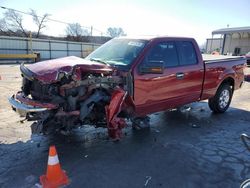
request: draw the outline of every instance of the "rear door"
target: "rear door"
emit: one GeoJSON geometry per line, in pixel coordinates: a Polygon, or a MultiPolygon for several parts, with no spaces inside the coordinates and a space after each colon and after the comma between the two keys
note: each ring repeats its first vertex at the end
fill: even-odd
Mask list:
{"type": "MultiPolygon", "coordinates": [[[[182,94],[183,92],[183,97],[185,97],[186,104],[187,103],[188,103],[196,101],[200,99],[201,95],[204,73],[204,65],[202,61],[199,62],[197,51],[199,52],[199,49],[195,49],[195,46],[192,41],[176,41],[176,45],[178,50],[179,60],[179,69],[176,75],[180,74],[184,76],[183,77],[180,81],[180,86],[182,94]],[[183,82],[181,82],[182,79],[183,82]]],[[[178,75],[177,78],[178,80],[178,75]]]]}
{"type": "Polygon", "coordinates": [[[165,40],[167,41],[156,42],[151,48],[137,68],[138,69],[134,69],[134,97],[136,108],[137,114],[145,114],[163,110],[169,108],[173,108],[199,99],[201,92],[203,77],[202,67],[200,65],[197,59],[196,55],[195,50],[191,41],[185,41],[165,40]],[[144,66],[142,65],[149,63],[158,62],[160,61],[164,62],[164,72],[161,74],[140,74],[139,70],[139,66],[144,66]]]}

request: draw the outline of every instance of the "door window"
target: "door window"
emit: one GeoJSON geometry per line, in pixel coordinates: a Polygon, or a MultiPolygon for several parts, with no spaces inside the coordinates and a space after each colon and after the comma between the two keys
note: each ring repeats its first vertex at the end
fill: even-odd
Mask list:
{"type": "Polygon", "coordinates": [[[164,67],[173,67],[178,66],[179,63],[178,58],[176,47],[174,42],[162,42],[160,43],[159,43],[152,48],[149,53],[146,57],[144,61],[144,63],[151,64],[153,64],[157,62],[162,62],[164,63],[164,67]]]}

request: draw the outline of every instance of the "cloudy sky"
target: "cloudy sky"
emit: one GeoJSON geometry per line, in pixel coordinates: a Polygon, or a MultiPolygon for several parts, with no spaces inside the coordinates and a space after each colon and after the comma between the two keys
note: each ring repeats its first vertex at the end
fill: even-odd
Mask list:
{"type": "MultiPolygon", "coordinates": [[[[211,32],[216,29],[225,28],[229,24],[230,27],[237,27],[250,26],[250,0],[244,0],[235,1],[231,0],[183,0],[181,1],[173,0],[100,0],[18,0],[0,0],[0,6],[2,6],[27,12],[31,9],[36,10],[40,16],[46,13],[52,14],[50,18],[63,21],[69,23],[73,23],[77,22],[84,26],[89,27],[93,26],[95,35],[105,34],[108,27],[122,27],[127,35],[162,35],[185,36],[196,38],[200,44],[204,43],[207,38],[211,37],[211,32]]],[[[49,22],[47,28],[41,32],[45,34],[60,36],[65,35],[65,29],[66,25],[54,22],[49,22]]],[[[31,17],[24,15],[24,21],[25,27],[29,30],[34,30],[34,26],[31,17]]],[[[0,8],[0,17],[5,10],[0,8]]]]}

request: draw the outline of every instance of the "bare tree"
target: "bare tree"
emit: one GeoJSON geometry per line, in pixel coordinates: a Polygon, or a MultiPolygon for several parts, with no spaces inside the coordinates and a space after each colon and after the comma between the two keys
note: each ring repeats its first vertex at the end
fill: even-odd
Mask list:
{"type": "Polygon", "coordinates": [[[68,24],[68,27],[67,25],[65,32],[66,30],[67,38],[72,39],[78,41],[80,41],[80,38],[83,36],[89,35],[89,34],[88,30],[82,28],[82,26],[78,23],[70,23],[72,24],[68,24]]]}
{"type": "Polygon", "coordinates": [[[47,13],[46,13],[42,16],[38,16],[35,10],[31,9],[30,14],[32,15],[34,23],[36,24],[38,28],[37,31],[36,38],[40,38],[39,37],[41,30],[45,28],[46,26],[46,22],[47,22],[50,15],[47,13]]]}
{"type": "Polygon", "coordinates": [[[18,33],[21,34],[19,33],[23,34],[22,33],[21,31],[20,33],[20,30],[13,31],[9,29],[8,28],[7,24],[5,19],[3,18],[4,19],[0,19],[0,33],[1,35],[12,36],[17,36],[17,33],[18,33]]]}
{"type": "Polygon", "coordinates": [[[8,28],[7,30],[7,25],[5,19],[0,19],[0,32],[3,33],[7,32],[8,28]]]}
{"type": "Polygon", "coordinates": [[[28,37],[28,33],[27,32],[24,28],[23,23],[23,19],[22,15],[11,9],[7,10],[4,14],[4,19],[6,20],[5,24],[7,25],[9,31],[15,32],[16,31],[21,31],[22,35],[25,35],[23,36],[28,37]]]}
{"type": "Polygon", "coordinates": [[[118,27],[120,28],[114,27],[109,27],[107,30],[107,34],[113,38],[115,37],[124,36],[126,35],[122,28],[118,27]]]}

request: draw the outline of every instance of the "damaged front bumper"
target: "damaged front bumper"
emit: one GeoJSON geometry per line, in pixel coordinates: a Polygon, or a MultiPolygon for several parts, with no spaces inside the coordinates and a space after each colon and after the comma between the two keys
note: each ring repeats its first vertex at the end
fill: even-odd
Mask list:
{"type": "Polygon", "coordinates": [[[38,102],[29,98],[22,93],[23,92],[18,92],[17,94],[12,96],[13,97],[8,98],[9,102],[11,105],[13,110],[19,113],[20,117],[26,117],[27,113],[36,112],[41,112],[49,110],[56,109],[57,107],[57,105],[52,104],[48,103],[44,103],[38,102]]]}
{"type": "MultiPolygon", "coordinates": [[[[16,111],[20,116],[28,119],[37,120],[36,118],[40,117],[43,115],[54,114],[55,117],[64,116],[62,117],[73,116],[79,116],[79,118],[83,123],[87,113],[87,116],[92,110],[90,106],[92,102],[97,103],[101,100],[104,100],[103,95],[101,91],[97,91],[86,99],[85,101],[81,103],[81,110],[68,111],[64,111],[60,108],[58,104],[48,103],[41,101],[37,101],[30,97],[25,95],[24,92],[21,91],[9,98],[9,101],[14,111],[16,111]]],[[[113,90],[111,97],[112,98],[108,97],[109,104],[105,105],[106,119],[108,132],[110,137],[115,140],[119,140],[122,136],[122,129],[126,126],[126,122],[124,117],[119,116],[120,112],[126,112],[126,115],[130,113],[129,107],[131,106],[130,101],[131,100],[127,94],[128,92],[118,87],[113,90]]],[[[73,125],[71,120],[70,121],[70,126],[73,125]]]]}

